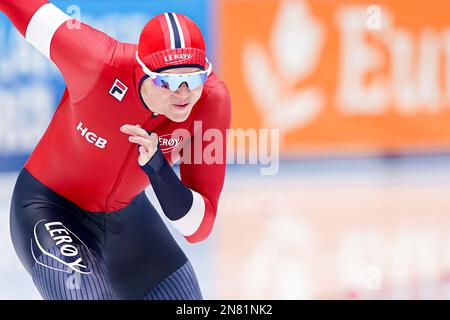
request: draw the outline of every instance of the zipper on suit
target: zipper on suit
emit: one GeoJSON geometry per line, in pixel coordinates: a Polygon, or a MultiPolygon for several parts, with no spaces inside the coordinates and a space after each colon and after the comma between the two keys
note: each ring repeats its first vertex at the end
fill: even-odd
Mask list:
{"type": "MultiPolygon", "coordinates": [[[[115,194],[119,185],[120,184],[126,169],[128,165],[132,155],[135,148],[137,149],[138,148],[136,144],[132,143],[131,144],[133,145],[131,145],[126,158],[121,167],[119,171],[119,173],[114,183],[110,193],[107,198],[106,203],[106,207],[105,209],[107,213],[109,208],[113,197],[115,194]]],[[[149,118],[145,123],[140,126],[144,129],[148,122],[152,120],[152,118],[149,118]]]]}

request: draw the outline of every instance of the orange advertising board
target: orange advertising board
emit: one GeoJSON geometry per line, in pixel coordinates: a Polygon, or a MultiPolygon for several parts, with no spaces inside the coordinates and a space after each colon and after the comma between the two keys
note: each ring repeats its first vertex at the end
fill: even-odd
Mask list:
{"type": "Polygon", "coordinates": [[[230,90],[233,106],[232,128],[279,129],[281,154],[410,152],[423,151],[450,151],[450,14],[450,2],[445,0],[417,1],[388,0],[372,2],[358,1],[290,0],[222,0],[219,5],[221,46],[220,51],[221,73],[230,90]]]}

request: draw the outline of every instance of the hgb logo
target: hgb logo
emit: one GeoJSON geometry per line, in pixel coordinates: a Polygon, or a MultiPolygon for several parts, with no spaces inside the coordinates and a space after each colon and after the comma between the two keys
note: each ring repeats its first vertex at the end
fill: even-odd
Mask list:
{"type": "Polygon", "coordinates": [[[83,128],[83,125],[80,121],[77,127],[77,130],[81,131],[81,135],[86,138],[86,139],[89,143],[93,144],[97,147],[103,149],[106,147],[107,140],[103,138],[97,136],[95,133],[91,132],[88,131],[88,128],[83,128]]]}

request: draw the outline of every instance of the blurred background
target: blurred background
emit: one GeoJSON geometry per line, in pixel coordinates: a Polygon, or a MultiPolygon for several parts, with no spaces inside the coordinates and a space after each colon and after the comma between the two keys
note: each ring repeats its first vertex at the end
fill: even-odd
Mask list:
{"type": "MultiPolygon", "coordinates": [[[[230,135],[227,175],[220,202],[216,225],[209,239],[193,246],[173,232],[196,268],[205,299],[450,299],[450,94],[450,2],[445,0],[379,1],[345,0],[271,0],[111,1],[53,0],[60,9],[122,41],[137,42],[141,27],[155,14],[169,10],[187,14],[200,26],[207,39],[208,55],[217,73],[227,84],[231,94],[233,109],[232,128],[245,130],[245,135],[230,135]]],[[[18,173],[47,127],[64,89],[64,83],[55,66],[23,40],[4,15],[0,16],[0,299],[41,299],[13,250],[9,234],[9,208],[12,191],[18,173]]],[[[149,187],[147,193],[160,211],[153,191],[149,187]]]]}

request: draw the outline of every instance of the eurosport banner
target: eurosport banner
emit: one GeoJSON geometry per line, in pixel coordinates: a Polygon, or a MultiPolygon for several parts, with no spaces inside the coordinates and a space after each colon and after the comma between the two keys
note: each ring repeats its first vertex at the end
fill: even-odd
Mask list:
{"type": "MultiPolygon", "coordinates": [[[[17,170],[21,168],[45,131],[62,95],[65,84],[55,65],[29,44],[25,40],[14,28],[4,14],[0,13],[0,167],[0,171],[11,170],[17,170]]],[[[207,43],[208,55],[214,60],[213,42],[210,40],[211,28],[210,24],[215,20],[210,18],[211,2],[206,0],[192,0],[188,2],[175,0],[131,1],[120,0],[104,1],[70,0],[55,0],[51,2],[71,16],[100,30],[121,41],[136,43],[142,28],[151,17],[159,13],[169,11],[179,12],[188,15],[198,24],[204,34],[207,43]]]]}
{"type": "Polygon", "coordinates": [[[232,123],[233,128],[256,129],[262,128],[279,129],[281,155],[321,155],[407,153],[448,152],[450,148],[450,14],[450,1],[442,0],[385,0],[373,1],[351,0],[328,1],[320,0],[224,0],[220,2],[221,38],[221,51],[222,75],[230,90],[234,107],[232,123]]]}

